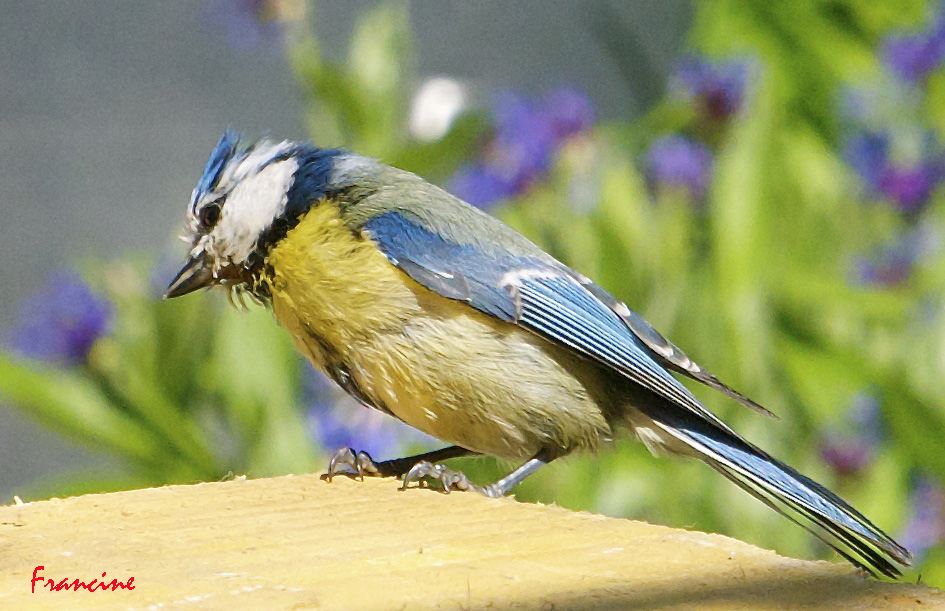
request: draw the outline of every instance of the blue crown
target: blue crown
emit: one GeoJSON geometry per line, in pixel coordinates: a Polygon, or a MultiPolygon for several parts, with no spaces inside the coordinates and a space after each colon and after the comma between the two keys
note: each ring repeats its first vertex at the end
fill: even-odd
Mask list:
{"type": "Polygon", "coordinates": [[[225,165],[234,155],[239,141],[239,135],[234,131],[228,128],[222,136],[213,150],[201,177],[193,193],[192,205],[216,186],[225,165]]]}

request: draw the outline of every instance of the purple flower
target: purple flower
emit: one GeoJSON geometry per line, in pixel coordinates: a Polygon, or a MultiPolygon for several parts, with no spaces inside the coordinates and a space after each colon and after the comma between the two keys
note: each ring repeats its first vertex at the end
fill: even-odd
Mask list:
{"type": "Polygon", "coordinates": [[[914,250],[907,244],[901,243],[884,250],[870,258],[862,257],[856,260],[855,281],[860,284],[887,287],[899,286],[908,280],[911,275],[915,259],[914,250]]]}
{"type": "Polygon", "coordinates": [[[420,432],[379,411],[365,407],[346,397],[334,383],[307,363],[303,381],[303,398],[310,406],[307,416],[309,429],[321,448],[329,453],[347,446],[357,451],[366,451],[378,460],[400,457],[409,445],[427,444],[433,440],[420,432]]]}
{"type": "Polygon", "coordinates": [[[892,154],[891,135],[887,132],[857,131],[846,139],[844,154],[848,162],[873,192],[887,199],[904,213],[913,214],[920,212],[930,200],[931,196],[945,177],[945,162],[931,133],[925,135],[921,158],[914,160],[896,160],[892,154]]]}
{"type": "Polygon", "coordinates": [[[853,476],[862,472],[872,460],[878,447],[885,435],[879,401],[872,395],[861,393],[855,397],[845,414],[841,426],[823,435],[820,445],[820,453],[822,458],[838,476],[853,476]]]}
{"type": "Polygon", "coordinates": [[[533,100],[517,94],[505,93],[497,96],[494,112],[496,125],[495,136],[485,155],[485,165],[492,174],[500,179],[515,194],[523,193],[550,169],[557,149],[558,141],[555,134],[555,127],[550,114],[533,100]]]}
{"type": "Polygon", "coordinates": [[[274,3],[279,0],[208,0],[206,7],[207,15],[214,26],[225,31],[229,44],[236,49],[251,49],[259,46],[264,42],[278,40],[283,26],[277,18],[274,3]]]}
{"type": "Polygon", "coordinates": [[[690,55],[681,60],[672,79],[672,87],[684,97],[695,103],[699,114],[708,120],[714,122],[727,120],[738,112],[743,104],[746,86],[749,74],[748,64],[743,61],[713,61],[706,58],[690,55]]]}
{"type": "Polygon", "coordinates": [[[897,538],[903,546],[912,551],[915,557],[920,559],[927,553],[929,549],[945,541],[945,493],[940,483],[931,477],[923,474],[916,477],[910,498],[911,514],[909,519],[897,538]]]}
{"type": "Polygon", "coordinates": [[[848,162],[872,190],[878,191],[881,177],[887,164],[889,153],[889,134],[862,131],[855,133],[847,139],[844,149],[844,155],[848,162]]]}
{"type": "Polygon", "coordinates": [[[588,130],[596,123],[596,110],[587,94],[579,90],[568,88],[561,88],[551,92],[544,97],[544,104],[550,119],[555,137],[559,142],[588,130]]]}
{"type": "Polygon", "coordinates": [[[888,162],[879,177],[878,184],[878,191],[884,195],[898,206],[903,212],[912,213],[922,210],[942,178],[942,168],[938,162],[924,162],[916,165],[906,166],[899,166],[888,162]]]}
{"type": "Polygon", "coordinates": [[[493,111],[495,127],[493,136],[478,162],[460,169],[448,182],[448,190],[472,204],[482,208],[487,208],[505,199],[524,194],[535,184],[545,178],[562,146],[568,139],[589,129],[594,123],[594,109],[586,95],[571,89],[560,89],[551,92],[540,101],[517,93],[506,92],[496,95],[493,111]]]}
{"type": "Polygon", "coordinates": [[[848,477],[857,475],[863,471],[873,458],[874,451],[872,447],[861,440],[850,439],[847,435],[833,433],[826,436],[822,441],[820,451],[821,457],[836,475],[842,477],[848,477]]]}
{"type": "Polygon", "coordinates": [[[449,180],[446,187],[449,192],[472,205],[485,209],[504,199],[514,195],[514,191],[507,184],[481,164],[462,166],[449,180]]]}
{"type": "Polygon", "coordinates": [[[911,84],[917,84],[921,82],[945,60],[945,11],[940,11],[934,22],[921,31],[910,33],[897,33],[889,35],[883,41],[881,54],[884,62],[891,71],[904,81],[911,84]]]}
{"type": "Polygon", "coordinates": [[[900,285],[909,279],[915,266],[924,259],[933,258],[942,248],[942,234],[934,223],[922,222],[906,233],[895,238],[886,245],[876,249],[870,256],[861,256],[855,260],[852,281],[857,284],[891,287],[900,285]]]}
{"type": "Polygon", "coordinates": [[[74,274],[61,273],[52,277],[47,289],[25,300],[21,306],[18,325],[13,329],[11,340],[12,347],[22,355],[35,359],[58,364],[77,365],[85,363],[93,344],[108,331],[111,321],[112,307],[106,298],[94,292],[74,274]]]}
{"type": "Polygon", "coordinates": [[[712,153],[702,144],[680,135],[670,135],[659,138],[652,143],[646,155],[646,177],[651,189],[657,191],[662,188],[685,189],[693,200],[702,200],[706,193],[713,165],[712,153]]]}

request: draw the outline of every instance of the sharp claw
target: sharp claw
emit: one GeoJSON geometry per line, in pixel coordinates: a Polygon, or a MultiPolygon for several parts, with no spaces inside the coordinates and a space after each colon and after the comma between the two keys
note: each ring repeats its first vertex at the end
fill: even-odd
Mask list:
{"type": "Polygon", "coordinates": [[[328,482],[332,481],[333,476],[340,472],[338,466],[345,465],[350,466],[357,469],[356,456],[353,449],[346,447],[337,450],[331,458],[329,464],[325,478],[328,482]]]}
{"type": "Polygon", "coordinates": [[[453,490],[462,491],[473,490],[489,496],[486,490],[472,484],[464,473],[450,469],[444,465],[421,461],[409,470],[405,476],[400,490],[406,490],[411,482],[417,482],[418,487],[422,487],[426,477],[438,481],[441,485],[441,492],[448,494],[453,490]]]}
{"type": "Polygon", "coordinates": [[[406,490],[411,482],[421,480],[425,477],[433,474],[435,467],[427,461],[421,461],[412,467],[405,475],[400,490],[406,490]]]}
{"type": "MultiPolygon", "coordinates": [[[[386,474],[399,473],[399,467],[395,470],[389,470],[392,464],[400,463],[404,464],[406,459],[376,463],[366,451],[355,452],[352,448],[346,447],[336,451],[331,458],[326,472],[321,478],[331,483],[333,476],[342,473],[363,480],[365,476],[382,476],[386,474]],[[344,466],[349,467],[354,473],[343,469],[344,466]]],[[[403,477],[403,481],[400,490],[405,490],[415,481],[418,487],[429,487],[427,479],[440,482],[442,492],[447,493],[453,490],[465,491],[470,490],[481,491],[480,487],[473,485],[462,472],[453,470],[442,464],[421,460],[412,466],[403,477]]]]}
{"type": "Polygon", "coordinates": [[[360,450],[355,458],[356,466],[360,479],[363,481],[365,474],[374,475],[379,475],[379,471],[370,455],[366,452],[360,450]]]}
{"type": "Polygon", "coordinates": [[[464,491],[468,490],[471,486],[471,484],[466,476],[462,472],[444,469],[440,475],[440,480],[443,486],[444,490],[448,492],[453,489],[464,491]]]}
{"type": "Polygon", "coordinates": [[[347,466],[354,470],[356,476],[363,480],[365,475],[379,475],[379,470],[370,455],[366,452],[361,451],[356,453],[352,448],[346,447],[338,450],[334,453],[330,460],[327,471],[323,476],[326,481],[331,482],[334,476],[344,472],[340,467],[347,466]]]}

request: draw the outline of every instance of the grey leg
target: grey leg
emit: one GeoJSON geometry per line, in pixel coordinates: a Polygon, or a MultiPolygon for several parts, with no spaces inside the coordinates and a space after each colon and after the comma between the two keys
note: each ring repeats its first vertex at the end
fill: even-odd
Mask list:
{"type": "Polygon", "coordinates": [[[408,471],[400,490],[405,490],[411,482],[419,481],[426,477],[430,477],[440,482],[444,492],[448,493],[452,490],[470,490],[491,498],[497,498],[505,495],[527,477],[535,472],[550,461],[541,454],[526,462],[507,476],[495,483],[487,486],[479,486],[471,483],[466,476],[461,472],[449,469],[441,464],[435,464],[429,461],[421,461],[408,471]]]}
{"type": "Polygon", "coordinates": [[[342,448],[335,452],[330,461],[327,472],[322,478],[330,482],[335,475],[342,474],[351,474],[342,469],[346,466],[356,471],[357,476],[363,479],[364,475],[383,477],[401,477],[419,462],[437,462],[476,453],[458,446],[448,447],[414,456],[375,463],[368,453],[362,451],[356,452],[350,448],[342,448]]]}

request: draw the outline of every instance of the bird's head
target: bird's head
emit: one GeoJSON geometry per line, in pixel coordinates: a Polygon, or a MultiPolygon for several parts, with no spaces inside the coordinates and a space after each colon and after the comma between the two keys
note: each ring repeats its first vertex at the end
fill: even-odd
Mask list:
{"type": "Polygon", "coordinates": [[[192,244],[186,263],[169,286],[165,296],[170,299],[213,285],[254,288],[256,275],[270,247],[280,239],[312,205],[356,184],[374,171],[378,164],[375,160],[336,149],[321,149],[311,145],[286,141],[276,142],[264,139],[240,150],[238,135],[228,130],[216,145],[191,197],[184,239],[192,244]]]}

